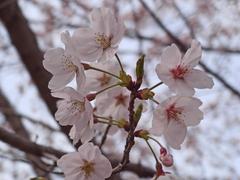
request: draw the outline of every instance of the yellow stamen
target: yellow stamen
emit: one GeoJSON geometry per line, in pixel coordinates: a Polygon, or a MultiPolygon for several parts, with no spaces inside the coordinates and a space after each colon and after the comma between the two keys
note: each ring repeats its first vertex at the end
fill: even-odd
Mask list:
{"type": "Polygon", "coordinates": [[[109,37],[103,34],[96,34],[96,35],[95,39],[98,44],[104,49],[106,49],[111,46],[111,37],[109,37]]]}
{"type": "Polygon", "coordinates": [[[80,167],[83,172],[84,170],[85,176],[85,177],[89,177],[91,174],[92,173],[94,172],[94,163],[90,162],[86,160],[82,160],[84,161],[84,165],[80,167]]]}

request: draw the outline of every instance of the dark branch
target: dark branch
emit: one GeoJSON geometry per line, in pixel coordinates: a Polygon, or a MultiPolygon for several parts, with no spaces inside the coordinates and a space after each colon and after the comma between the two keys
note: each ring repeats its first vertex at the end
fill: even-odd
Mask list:
{"type": "MultiPolygon", "coordinates": [[[[0,18],[7,30],[9,34],[12,43],[15,47],[22,61],[25,65],[32,78],[33,82],[35,83],[40,95],[47,105],[53,115],[56,111],[56,99],[52,98],[48,89],[48,83],[50,78],[50,74],[46,72],[43,68],[42,62],[43,58],[43,54],[38,46],[36,38],[34,34],[30,28],[27,21],[23,15],[16,1],[11,2],[13,3],[8,3],[0,12],[0,18]]],[[[66,126],[61,126],[61,130],[65,133],[68,138],[70,127],[66,126]]],[[[8,2],[8,0],[2,0],[0,4],[4,4],[8,2]]]]}
{"type": "Polygon", "coordinates": [[[55,156],[56,158],[60,158],[61,156],[65,154],[65,153],[54,149],[50,147],[45,146],[36,144],[36,143],[29,141],[15,134],[8,131],[1,127],[0,128],[0,140],[12,146],[13,147],[25,152],[31,154],[42,157],[42,156],[46,158],[47,154],[55,156]]]}
{"type": "MultiPolygon", "coordinates": [[[[180,41],[177,37],[172,34],[170,30],[166,28],[166,27],[156,15],[148,6],[143,0],[139,0],[139,1],[146,10],[151,16],[159,27],[164,30],[167,35],[171,38],[174,43],[176,43],[182,52],[186,52],[188,48],[185,44],[180,41]]],[[[226,80],[217,73],[210,69],[205,63],[201,62],[198,64],[207,72],[212,75],[219,81],[228,89],[239,98],[240,98],[240,92],[226,81],[226,80]]]]}

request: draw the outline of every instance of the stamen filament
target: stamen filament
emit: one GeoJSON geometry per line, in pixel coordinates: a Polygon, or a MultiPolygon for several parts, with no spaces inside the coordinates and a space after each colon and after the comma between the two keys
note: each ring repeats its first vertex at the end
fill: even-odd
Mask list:
{"type": "Polygon", "coordinates": [[[160,82],[150,88],[148,89],[151,90],[161,85],[162,84],[164,83],[162,82],[160,82]]]}
{"type": "Polygon", "coordinates": [[[94,67],[91,66],[87,68],[97,71],[102,72],[106,74],[110,75],[118,79],[121,79],[116,75],[101,69],[94,67]]]}
{"type": "Polygon", "coordinates": [[[114,84],[103,89],[95,93],[95,95],[97,95],[107,90],[117,86],[121,84],[118,83],[116,84],[114,84]]]}
{"type": "Polygon", "coordinates": [[[160,103],[156,100],[153,98],[149,98],[150,100],[159,105],[160,103]]]}
{"type": "Polygon", "coordinates": [[[117,53],[115,53],[115,57],[116,57],[122,71],[124,72],[124,70],[120,59],[117,53]]]}

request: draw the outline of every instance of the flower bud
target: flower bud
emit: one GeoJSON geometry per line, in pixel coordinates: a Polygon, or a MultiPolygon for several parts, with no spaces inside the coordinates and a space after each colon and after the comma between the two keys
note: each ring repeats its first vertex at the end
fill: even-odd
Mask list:
{"type": "Polygon", "coordinates": [[[154,96],[154,92],[153,92],[147,88],[144,89],[140,90],[139,89],[137,96],[138,98],[143,100],[147,100],[153,97],[154,96]]]}
{"type": "Polygon", "coordinates": [[[91,68],[91,66],[90,65],[85,63],[81,63],[83,66],[85,71],[86,70],[92,69],[91,68]]]}
{"type": "Polygon", "coordinates": [[[91,101],[95,99],[96,95],[96,93],[91,93],[93,94],[89,94],[85,97],[90,101],[91,101]]]}
{"type": "Polygon", "coordinates": [[[165,148],[161,148],[160,151],[160,159],[163,165],[167,167],[168,167],[172,166],[174,161],[173,160],[173,156],[171,154],[167,153],[166,149],[165,148]]]}
{"type": "Polygon", "coordinates": [[[131,88],[132,84],[132,77],[129,75],[125,73],[127,72],[121,71],[120,72],[119,78],[121,79],[121,82],[122,80],[121,86],[129,88],[131,88]]]}
{"type": "Polygon", "coordinates": [[[135,131],[134,136],[137,137],[144,138],[142,139],[148,140],[149,136],[148,138],[149,132],[146,130],[141,130],[143,129],[135,131]]]}
{"type": "Polygon", "coordinates": [[[127,121],[124,119],[120,119],[118,122],[118,126],[119,128],[123,128],[127,131],[129,131],[129,125],[128,121],[127,121]]]}

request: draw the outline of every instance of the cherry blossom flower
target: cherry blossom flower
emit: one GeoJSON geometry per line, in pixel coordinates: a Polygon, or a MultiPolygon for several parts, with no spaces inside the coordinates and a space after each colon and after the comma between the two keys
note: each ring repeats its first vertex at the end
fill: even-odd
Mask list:
{"type": "Polygon", "coordinates": [[[70,36],[68,32],[64,32],[66,33],[62,33],[62,42],[64,42],[65,46],[65,50],[62,48],[56,48],[48,50],[44,55],[44,59],[43,64],[44,68],[52,74],[53,74],[53,76],[49,82],[49,83],[48,87],[53,90],[61,89],[62,88],[70,82],[72,81],[76,74],[76,78],[77,84],[80,88],[85,82],[85,78],[84,69],[81,63],[80,59],[75,56],[74,55],[74,49],[72,44],[71,43],[70,36]]]}
{"type": "Polygon", "coordinates": [[[71,135],[73,138],[75,143],[80,139],[84,142],[89,140],[93,137],[92,133],[93,129],[93,109],[91,104],[90,103],[81,92],[77,92],[77,91],[70,87],[65,87],[65,88],[59,91],[52,93],[53,97],[63,98],[63,100],[58,101],[57,105],[58,109],[55,115],[56,120],[59,121],[59,124],[64,126],[69,125],[74,125],[71,135]],[[76,130],[76,133],[73,132],[76,130]]]}
{"type": "Polygon", "coordinates": [[[174,96],[170,98],[159,104],[155,111],[153,113],[152,130],[151,128],[152,133],[156,135],[160,135],[163,134],[168,144],[172,147],[176,149],[180,149],[180,146],[184,140],[185,136],[186,136],[187,126],[194,126],[200,123],[200,120],[203,119],[203,113],[199,110],[199,106],[202,104],[200,100],[196,98],[190,97],[178,96],[174,96]]]}
{"type": "MultiPolygon", "coordinates": [[[[94,70],[87,70],[86,73],[86,82],[85,86],[86,90],[91,91],[99,91],[105,88],[118,82],[118,81],[119,80],[114,77],[105,73],[94,70]]],[[[96,62],[89,64],[93,67],[104,70],[113,74],[118,75],[119,71],[119,65],[113,62],[102,62],[94,63],[96,62]]]]}
{"type": "Polygon", "coordinates": [[[107,117],[110,116],[114,119],[118,120],[124,118],[122,119],[127,119],[128,117],[128,109],[127,109],[129,101],[129,93],[125,88],[117,87],[110,90],[105,93],[101,94],[96,97],[96,100],[97,114],[102,114],[102,115],[107,117]]]}
{"type": "Polygon", "coordinates": [[[98,60],[108,60],[113,57],[124,34],[125,28],[123,22],[120,18],[115,17],[114,13],[110,9],[106,8],[99,8],[93,10],[90,14],[90,20],[91,28],[80,28],[75,31],[73,35],[73,42],[77,50],[78,55],[86,61],[90,61],[90,62],[98,60]]]}
{"type": "Polygon", "coordinates": [[[207,88],[213,88],[213,80],[204,72],[200,70],[194,68],[199,62],[201,58],[202,53],[200,43],[194,40],[191,45],[191,48],[187,50],[187,51],[181,59],[181,53],[175,44],[173,44],[164,50],[161,56],[161,63],[156,66],[156,72],[160,80],[168,86],[171,90],[180,95],[191,96],[195,93],[194,88],[202,89],[207,88]]]}
{"type": "MultiPolygon", "coordinates": [[[[94,137],[95,133],[95,129],[96,129],[94,125],[87,124],[89,125],[84,127],[84,129],[82,126],[78,126],[81,124],[76,123],[76,125],[73,125],[70,131],[69,135],[71,139],[72,139],[74,144],[76,144],[80,139],[82,143],[84,143],[89,141],[94,137]]],[[[90,122],[88,123],[92,123],[94,122],[90,122]]]]}
{"type": "Polygon", "coordinates": [[[67,154],[63,156],[57,161],[57,165],[63,170],[65,176],[65,180],[103,180],[111,175],[112,171],[112,167],[110,162],[106,157],[102,155],[100,149],[92,143],[86,143],[79,147],[78,152],[74,152],[67,154]]]}
{"type": "MultiPolygon", "coordinates": [[[[101,94],[96,97],[96,100],[97,114],[100,114],[107,117],[111,117],[116,120],[124,119],[128,119],[129,114],[128,109],[128,108],[130,97],[129,91],[125,88],[120,87],[116,87],[110,90],[105,93],[101,94]]],[[[146,111],[145,102],[140,100],[136,100],[135,103],[135,107],[138,107],[139,104],[142,103],[144,108],[143,107],[143,112],[145,112],[146,111]]]]}

